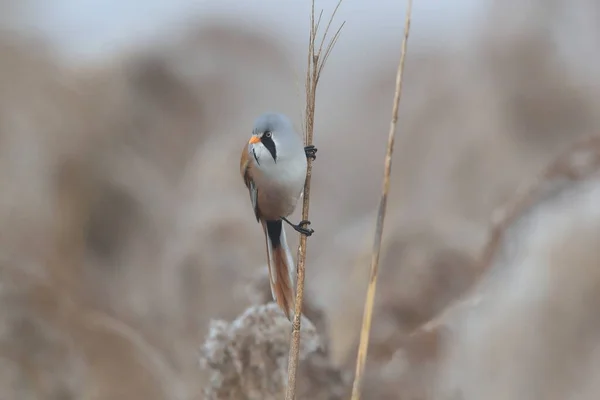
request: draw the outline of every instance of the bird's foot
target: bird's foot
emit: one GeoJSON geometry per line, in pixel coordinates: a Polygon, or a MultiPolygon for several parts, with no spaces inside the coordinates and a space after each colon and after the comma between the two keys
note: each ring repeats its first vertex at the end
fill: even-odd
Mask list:
{"type": "Polygon", "coordinates": [[[283,217],[282,216],[282,220],[283,220],[289,224],[292,228],[301,234],[305,235],[306,237],[311,236],[314,232],[314,230],[310,228],[305,227],[306,225],[310,225],[312,223],[308,220],[303,220],[296,224],[291,223],[290,221],[283,217]]]}
{"type": "Polygon", "coordinates": [[[311,159],[314,160],[316,159],[316,153],[318,149],[313,145],[308,145],[310,146],[305,146],[304,150],[305,150],[306,157],[311,159]]]}
{"type": "Polygon", "coordinates": [[[309,225],[312,223],[308,220],[302,220],[296,225],[292,227],[298,232],[307,236],[311,236],[314,231],[313,229],[305,227],[305,225],[309,225]]]}

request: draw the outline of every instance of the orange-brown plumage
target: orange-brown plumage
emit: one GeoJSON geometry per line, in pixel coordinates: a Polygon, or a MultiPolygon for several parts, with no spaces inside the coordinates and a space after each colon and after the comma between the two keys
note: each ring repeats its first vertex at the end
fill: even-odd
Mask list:
{"type": "Polygon", "coordinates": [[[293,312],[294,304],[294,289],[290,277],[290,267],[285,253],[286,249],[280,244],[269,249],[269,236],[267,230],[266,223],[261,220],[265,237],[269,269],[269,275],[272,294],[275,300],[286,316],[290,320],[293,312]]]}
{"type": "Polygon", "coordinates": [[[266,220],[261,212],[261,204],[269,204],[269,199],[261,194],[256,186],[252,175],[260,172],[255,167],[248,150],[248,144],[246,144],[242,152],[240,163],[240,173],[249,192],[256,219],[261,222],[265,238],[269,274],[272,296],[290,321],[293,312],[294,302],[293,269],[294,264],[285,238],[285,232],[280,219],[274,220],[266,220]]]}

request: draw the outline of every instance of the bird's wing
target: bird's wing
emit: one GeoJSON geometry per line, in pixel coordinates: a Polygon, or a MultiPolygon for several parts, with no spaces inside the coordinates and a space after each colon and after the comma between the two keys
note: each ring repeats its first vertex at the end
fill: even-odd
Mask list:
{"type": "Polygon", "coordinates": [[[258,190],[252,178],[251,170],[253,165],[248,152],[247,145],[243,148],[240,164],[240,171],[243,178],[245,184],[249,191],[250,198],[252,205],[257,221],[259,221],[260,217],[260,212],[258,206],[258,190]]]}

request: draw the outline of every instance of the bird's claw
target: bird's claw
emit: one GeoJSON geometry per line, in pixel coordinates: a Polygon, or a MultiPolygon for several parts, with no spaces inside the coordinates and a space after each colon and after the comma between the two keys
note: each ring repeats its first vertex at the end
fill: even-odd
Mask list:
{"type": "Polygon", "coordinates": [[[296,224],[291,223],[287,218],[283,217],[280,218],[287,223],[295,230],[300,233],[305,235],[306,237],[311,236],[314,232],[314,230],[310,228],[306,228],[305,225],[309,225],[312,223],[308,220],[303,220],[296,224]]]}
{"type": "Polygon", "coordinates": [[[314,232],[314,230],[310,228],[306,228],[305,225],[309,225],[312,223],[308,220],[303,220],[298,223],[298,224],[293,226],[294,229],[298,232],[305,235],[306,236],[311,236],[314,232]]]}
{"type": "Polygon", "coordinates": [[[305,150],[306,157],[311,159],[314,160],[316,159],[316,153],[318,149],[313,145],[308,145],[310,146],[305,146],[304,150],[305,150]]]}

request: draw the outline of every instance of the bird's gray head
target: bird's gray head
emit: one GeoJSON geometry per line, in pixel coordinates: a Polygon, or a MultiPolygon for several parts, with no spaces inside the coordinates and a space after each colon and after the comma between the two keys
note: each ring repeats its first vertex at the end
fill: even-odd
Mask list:
{"type": "Polygon", "coordinates": [[[260,115],[255,121],[252,136],[249,142],[251,154],[259,164],[263,162],[277,163],[280,159],[289,156],[291,153],[295,153],[298,147],[303,149],[301,140],[295,130],[291,121],[284,114],[270,112],[260,115]]]}

